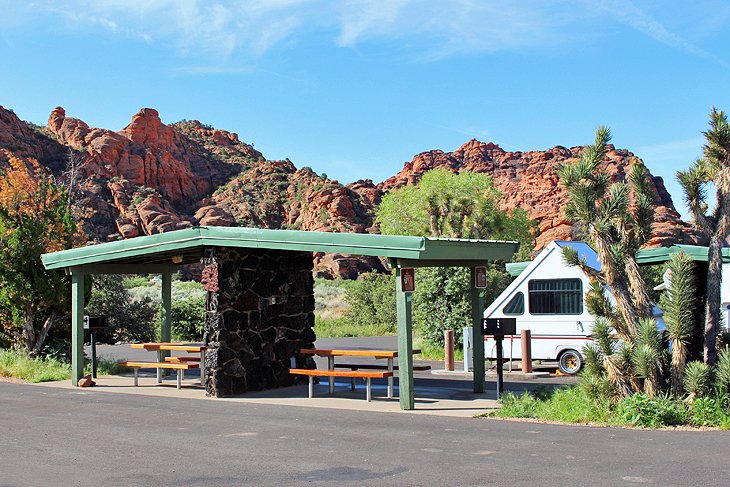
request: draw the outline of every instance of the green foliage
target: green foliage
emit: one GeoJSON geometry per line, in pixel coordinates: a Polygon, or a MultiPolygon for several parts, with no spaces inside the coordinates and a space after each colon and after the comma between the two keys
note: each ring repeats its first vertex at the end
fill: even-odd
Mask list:
{"type": "Polygon", "coordinates": [[[205,317],[205,294],[192,292],[187,297],[177,300],[172,300],[172,322],[171,331],[173,340],[180,341],[202,341],[204,333],[205,317]]]}
{"type": "Polygon", "coordinates": [[[347,319],[355,326],[375,328],[385,330],[389,333],[394,333],[397,325],[397,320],[395,298],[395,280],[393,275],[373,273],[367,273],[362,275],[345,289],[345,300],[351,306],[346,315],[347,319]]]}
{"type": "Polygon", "coordinates": [[[125,276],[122,281],[124,289],[130,289],[136,287],[140,287],[149,285],[149,277],[145,276],[137,275],[132,275],[130,276],[125,276]]]}
{"type": "Polygon", "coordinates": [[[721,396],[730,394],[730,350],[726,348],[719,352],[718,356],[718,360],[715,366],[714,381],[714,391],[716,394],[721,396]]]}
{"type": "Polygon", "coordinates": [[[68,279],[61,271],[47,271],[41,263],[41,254],[69,248],[82,242],[83,238],[71,215],[67,194],[64,188],[57,185],[52,176],[33,159],[22,160],[2,149],[9,162],[9,166],[4,172],[0,172],[0,321],[0,328],[20,346],[32,354],[39,354],[48,333],[58,318],[66,313],[68,308],[68,279]]]}
{"type": "Polygon", "coordinates": [[[155,339],[158,321],[156,322],[157,306],[150,298],[134,300],[124,285],[125,281],[120,275],[95,275],[91,298],[86,307],[86,313],[92,315],[106,315],[108,322],[108,328],[96,334],[98,341],[102,343],[110,343],[136,341],[151,341],[155,339]]]}
{"type": "Polygon", "coordinates": [[[617,415],[632,425],[653,428],[686,424],[688,420],[688,411],[686,406],[680,401],[675,400],[666,395],[661,395],[651,398],[642,393],[637,393],[622,400],[619,404],[617,410],[617,415]]]}
{"type": "Polygon", "coordinates": [[[69,378],[71,373],[70,364],[51,358],[31,357],[27,352],[10,350],[0,350],[0,376],[5,377],[11,377],[34,383],[49,381],[65,380],[69,378]]]}
{"type": "MultiPolygon", "coordinates": [[[[438,268],[418,268],[416,275],[416,291],[413,297],[414,325],[424,340],[436,346],[444,347],[444,330],[451,329],[455,330],[455,347],[461,347],[462,337],[461,328],[471,326],[470,275],[470,270],[466,268],[446,267],[438,268]]],[[[505,272],[493,266],[488,266],[487,271],[487,286],[485,292],[485,302],[490,304],[497,296],[510,283],[510,278],[505,272]]]]}
{"type": "Polygon", "coordinates": [[[719,397],[700,397],[695,399],[690,406],[690,418],[692,424],[699,427],[710,426],[716,426],[725,429],[730,429],[730,412],[725,405],[730,401],[730,397],[726,395],[719,397]]]}
{"type": "Polygon", "coordinates": [[[520,396],[509,393],[505,394],[502,399],[502,408],[489,415],[497,417],[537,418],[545,420],[558,421],[573,423],[609,423],[611,419],[610,413],[611,409],[608,404],[594,401],[579,387],[568,387],[555,389],[549,392],[543,391],[534,396],[526,392],[520,396]]]}
{"type": "Polygon", "coordinates": [[[499,192],[494,188],[490,176],[466,171],[456,174],[444,169],[434,169],[424,174],[417,186],[409,186],[386,193],[376,211],[382,234],[388,234],[464,238],[486,238],[518,240],[522,247],[518,260],[525,260],[534,246],[535,222],[528,219],[525,210],[515,210],[510,214],[498,209],[499,192]]]}
{"type": "Polygon", "coordinates": [[[699,361],[692,361],[686,365],[684,373],[684,387],[686,392],[696,397],[702,397],[707,395],[711,391],[712,377],[712,371],[711,367],[704,363],[699,361]]]}

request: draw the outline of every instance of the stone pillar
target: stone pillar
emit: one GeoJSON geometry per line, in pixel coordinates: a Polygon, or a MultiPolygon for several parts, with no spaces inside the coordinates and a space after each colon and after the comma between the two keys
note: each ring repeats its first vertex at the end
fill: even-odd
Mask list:
{"type": "Polygon", "coordinates": [[[297,357],[296,351],[300,348],[312,348],[315,342],[312,261],[312,253],[257,249],[207,248],[202,256],[202,283],[207,292],[204,340],[208,348],[205,364],[206,388],[208,394],[218,397],[230,396],[252,390],[260,390],[291,385],[296,379],[288,373],[293,357],[298,367],[314,368],[313,358],[309,357],[297,357]]]}

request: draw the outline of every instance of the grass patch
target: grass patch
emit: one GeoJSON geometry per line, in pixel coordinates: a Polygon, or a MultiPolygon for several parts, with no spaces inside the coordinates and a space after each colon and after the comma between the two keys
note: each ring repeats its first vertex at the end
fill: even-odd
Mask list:
{"type": "Polygon", "coordinates": [[[502,408],[489,414],[489,416],[508,418],[531,418],[572,423],[588,423],[613,424],[610,409],[607,404],[597,403],[583,392],[579,387],[567,387],[551,390],[553,391],[538,390],[534,396],[527,392],[521,395],[516,395],[509,393],[505,394],[502,399],[502,408]]]}
{"type": "Polygon", "coordinates": [[[0,350],[0,376],[15,378],[34,383],[50,381],[65,380],[69,379],[71,374],[71,369],[70,364],[62,362],[52,358],[37,358],[31,357],[25,352],[10,350],[0,350]]]}
{"type": "Polygon", "coordinates": [[[624,399],[617,404],[612,404],[605,400],[592,398],[581,386],[571,386],[550,391],[540,390],[533,394],[526,392],[521,395],[505,394],[502,399],[502,408],[484,415],[489,417],[512,418],[528,418],[573,423],[590,423],[614,426],[634,426],[652,428],[686,425],[700,427],[715,427],[726,430],[730,428],[730,395],[715,397],[701,397],[688,404],[681,400],[664,395],[650,398],[643,394],[636,394],[624,399]]]}
{"type": "MultiPolygon", "coordinates": [[[[423,339],[417,338],[414,344],[414,348],[420,349],[421,353],[418,359],[427,360],[444,360],[445,356],[444,349],[443,347],[425,342],[423,339]]],[[[463,349],[459,347],[455,347],[454,354],[454,361],[463,361],[463,355],[464,357],[463,349]]]]}
{"type": "Polygon", "coordinates": [[[319,316],[315,316],[315,325],[314,330],[316,334],[317,338],[340,338],[345,337],[376,336],[391,335],[393,334],[389,327],[376,325],[356,325],[346,318],[326,318],[319,316]]]}

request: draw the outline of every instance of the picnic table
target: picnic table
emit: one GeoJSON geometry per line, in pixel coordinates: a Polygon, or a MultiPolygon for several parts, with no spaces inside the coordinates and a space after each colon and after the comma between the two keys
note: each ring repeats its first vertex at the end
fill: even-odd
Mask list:
{"type": "MultiPolygon", "coordinates": [[[[337,366],[335,363],[335,357],[371,357],[377,359],[387,359],[387,365],[366,365],[360,366],[357,364],[339,364],[351,369],[362,368],[377,368],[385,370],[387,372],[377,376],[388,378],[387,396],[389,399],[393,397],[393,382],[394,360],[398,355],[398,350],[366,349],[300,349],[299,352],[306,355],[316,355],[328,358],[328,373],[323,375],[327,375],[329,380],[329,392],[334,393],[334,376],[346,376],[354,379],[361,376],[367,379],[369,384],[370,378],[367,373],[362,372],[358,373],[352,372],[348,375],[345,373],[338,373],[334,371],[337,366]]],[[[415,355],[421,352],[419,349],[415,349],[411,352],[415,355]]],[[[368,386],[368,399],[370,396],[370,389],[368,386]]],[[[374,377],[378,374],[370,373],[374,377]]]]}
{"type": "MultiPolygon", "coordinates": [[[[190,353],[195,353],[199,354],[199,363],[201,384],[204,384],[205,374],[204,368],[206,347],[202,344],[190,343],[156,342],[131,344],[131,348],[143,349],[157,352],[158,364],[163,363],[167,360],[163,357],[163,351],[178,351],[190,353]]],[[[192,357],[172,357],[172,361],[168,360],[169,363],[190,362],[192,357]]],[[[157,367],[157,378],[158,384],[162,382],[162,367],[157,367]]]]}

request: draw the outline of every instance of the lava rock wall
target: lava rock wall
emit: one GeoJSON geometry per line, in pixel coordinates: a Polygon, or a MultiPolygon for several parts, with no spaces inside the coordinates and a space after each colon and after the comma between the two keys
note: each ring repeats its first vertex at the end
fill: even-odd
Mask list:
{"type": "MultiPolygon", "coordinates": [[[[315,339],[312,264],[312,253],[255,249],[207,248],[202,257],[202,282],[207,292],[204,341],[207,347],[205,361],[207,394],[217,397],[225,397],[245,392],[292,385],[296,379],[287,372],[299,348],[313,348],[315,339]]],[[[314,368],[313,358],[299,356],[295,361],[297,367],[314,368]]]]}

